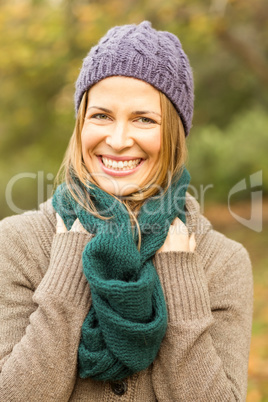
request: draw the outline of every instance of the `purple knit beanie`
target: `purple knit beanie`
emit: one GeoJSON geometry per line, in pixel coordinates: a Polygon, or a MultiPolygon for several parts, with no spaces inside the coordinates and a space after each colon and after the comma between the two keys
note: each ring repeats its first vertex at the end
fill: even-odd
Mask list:
{"type": "Polygon", "coordinates": [[[123,76],[136,78],[145,81],[166,95],[176,108],[184,126],[186,136],[188,135],[192,124],[194,96],[194,89],[192,72],[188,58],[182,49],[180,41],[174,34],[164,31],[158,31],[153,29],[149,21],[145,21],[137,25],[133,24],[129,25],[117,26],[109,30],[96,46],[92,47],[90,51],[84,60],[79,76],[76,82],[75,103],[76,114],[77,113],[84,92],[96,83],[105,78],[111,76],[123,76]]]}

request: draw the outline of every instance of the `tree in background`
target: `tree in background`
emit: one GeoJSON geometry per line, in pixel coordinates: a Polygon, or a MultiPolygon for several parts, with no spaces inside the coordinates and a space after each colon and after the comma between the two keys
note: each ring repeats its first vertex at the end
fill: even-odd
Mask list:
{"type": "MultiPolygon", "coordinates": [[[[193,179],[192,184],[213,183],[214,189],[209,193],[210,198],[226,202],[229,189],[238,181],[258,170],[262,170],[265,184],[268,174],[266,152],[268,141],[267,131],[268,121],[266,112],[268,97],[267,53],[268,49],[268,6],[265,0],[230,0],[157,0],[153,1],[115,0],[84,1],[80,0],[1,0],[0,5],[0,72],[1,80],[0,103],[0,182],[1,186],[0,203],[0,218],[13,213],[7,205],[5,193],[7,185],[14,176],[27,171],[29,176],[18,180],[13,187],[13,201],[22,209],[36,208],[40,198],[40,186],[43,186],[44,201],[49,196],[52,180],[58,169],[74,126],[74,114],[73,101],[74,85],[83,58],[89,50],[111,26],[129,23],[138,23],[145,19],[150,20],[156,29],[168,30],[179,36],[190,59],[195,77],[196,97],[194,123],[189,140],[190,155],[189,164],[193,179]],[[42,183],[38,183],[38,172],[43,172],[42,183]]],[[[264,192],[268,192],[264,184],[264,192]]]]}

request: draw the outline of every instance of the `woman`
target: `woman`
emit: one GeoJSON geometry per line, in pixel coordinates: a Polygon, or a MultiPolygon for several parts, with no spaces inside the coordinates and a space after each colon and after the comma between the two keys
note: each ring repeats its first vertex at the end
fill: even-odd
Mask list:
{"type": "Polygon", "coordinates": [[[185,167],[186,153],[185,138],[190,131],[193,111],[193,86],[191,68],[179,41],[173,34],[154,30],[149,22],[112,28],[89,53],[85,59],[77,81],[75,98],[77,119],[61,170],[64,174],[64,181],[58,180],[54,195],[36,211],[4,219],[0,226],[1,327],[0,332],[0,401],[117,401],[219,401],[244,401],[246,397],[248,356],[249,352],[252,314],[252,284],[251,263],[247,252],[242,245],[213,230],[207,219],[200,214],[198,202],[186,192],[191,177],[185,167]]]}

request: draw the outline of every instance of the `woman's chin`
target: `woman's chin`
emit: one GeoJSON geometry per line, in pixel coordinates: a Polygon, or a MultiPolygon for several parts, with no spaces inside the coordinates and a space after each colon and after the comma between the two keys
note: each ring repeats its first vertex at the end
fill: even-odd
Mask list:
{"type": "Polygon", "coordinates": [[[99,175],[95,176],[94,174],[94,178],[97,183],[101,189],[109,193],[120,197],[129,195],[135,192],[136,192],[140,191],[142,187],[142,183],[138,183],[129,181],[129,178],[124,179],[123,177],[117,178],[119,177],[100,177],[99,175]]]}

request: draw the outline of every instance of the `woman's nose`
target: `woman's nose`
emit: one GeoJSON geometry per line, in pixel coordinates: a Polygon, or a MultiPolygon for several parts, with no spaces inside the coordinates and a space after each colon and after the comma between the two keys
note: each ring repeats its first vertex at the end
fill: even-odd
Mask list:
{"type": "Polygon", "coordinates": [[[115,150],[118,151],[133,146],[134,142],[133,138],[130,134],[128,124],[123,122],[119,123],[119,121],[112,129],[110,134],[106,136],[106,143],[115,150]]]}

